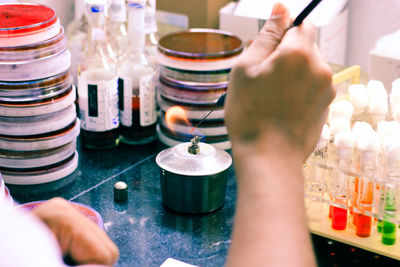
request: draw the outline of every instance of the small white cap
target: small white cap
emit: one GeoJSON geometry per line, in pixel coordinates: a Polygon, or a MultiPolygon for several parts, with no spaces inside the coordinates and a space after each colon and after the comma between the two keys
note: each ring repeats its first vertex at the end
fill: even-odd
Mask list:
{"type": "Polygon", "coordinates": [[[349,130],[350,132],[350,121],[348,118],[342,117],[337,117],[330,122],[330,129],[332,136],[334,136],[340,132],[345,130],[349,130]]]}
{"type": "Polygon", "coordinates": [[[343,148],[352,148],[355,142],[355,138],[353,133],[349,130],[344,130],[335,135],[334,143],[335,145],[338,149],[343,148]]]}
{"type": "Polygon", "coordinates": [[[334,103],[330,106],[330,110],[329,121],[331,121],[338,117],[344,117],[350,120],[353,114],[354,109],[353,106],[350,101],[346,100],[341,100],[334,103]]]}
{"type": "Polygon", "coordinates": [[[376,154],[379,150],[381,146],[381,143],[378,135],[376,134],[378,133],[372,132],[374,133],[364,136],[357,140],[357,146],[359,149],[360,150],[366,152],[366,151],[371,152],[375,152],[376,154]]]}
{"type": "Polygon", "coordinates": [[[354,125],[352,131],[356,139],[359,140],[359,139],[372,133],[375,133],[372,127],[369,123],[357,121],[354,125]]]}
{"type": "Polygon", "coordinates": [[[387,154],[387,158],[390,160],[399,161],[400,159],[400,140],[399,138],[395,138],[388,141],[386,147],[387,154]]]}
{"type": "Polygon", "coordinates": [[[352,102],[353,107],[357,109],[367,107],[369,99],[368,98],[368,94],[365,85],[361,84],[353,84],[349,86],[348,91],[351,104],[352,102]]]}

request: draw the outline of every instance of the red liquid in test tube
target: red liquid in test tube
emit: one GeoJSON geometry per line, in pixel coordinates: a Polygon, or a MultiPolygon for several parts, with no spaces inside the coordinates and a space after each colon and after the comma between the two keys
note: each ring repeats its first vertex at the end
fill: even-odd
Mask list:
{"type": "Polygon", "coordinates": [[[371,230],[371,216],[364,215],[360,214],[357,214],[356,225],[356,232],[357,236],[363,237],[367,237],[370,236],[371,230]]]}
{"type": "Polygon", "coordinates": [[[331,225],[333,229],[338,230],[344,230],[346,229],[347,221],[347,209],[337,207],[333,206],[332,211],[332,223],[331,225]]]}

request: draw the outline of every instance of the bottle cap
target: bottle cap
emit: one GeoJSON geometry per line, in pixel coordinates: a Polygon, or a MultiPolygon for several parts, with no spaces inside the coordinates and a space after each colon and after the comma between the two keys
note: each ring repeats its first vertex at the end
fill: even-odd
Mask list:
{"type": "Polygon", "coordinates": [[[128,198],[128,187],[126,183],[121,181],[114,183],[114,200],[118,202],[126,202],[128,198]]]}

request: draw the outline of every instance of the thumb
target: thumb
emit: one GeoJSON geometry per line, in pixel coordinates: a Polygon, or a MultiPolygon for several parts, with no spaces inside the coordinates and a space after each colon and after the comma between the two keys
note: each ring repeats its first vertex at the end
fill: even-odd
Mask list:
{"type": "Polygon", "coordinates": [[[278,2],[274,6],[272,10],[271,15],[260,31],[257,37],[254,41],[249,47],[246,51],[244,55],[246,61],[251,61],[252,64],[261,62],[271,54],[279,44],[291,22],[290,15],[288,10],[283,4],[278,2]]]}

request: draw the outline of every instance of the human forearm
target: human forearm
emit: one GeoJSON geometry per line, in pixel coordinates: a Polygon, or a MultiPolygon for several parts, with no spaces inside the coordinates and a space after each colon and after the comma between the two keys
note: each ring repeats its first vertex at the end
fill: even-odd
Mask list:
{"type": "Polygon", "coordinates": [[[306,217],[304,212],[302,168],[301,159],[296,155],[292,154],[282,146],[262,151],[262,148],[240,147],[234,152],[235,166],[239,184],[237,205],[232,241],[227,263],[227,266],[314,266],[315,262],[309,235],[307,229],[306,217]]]}

